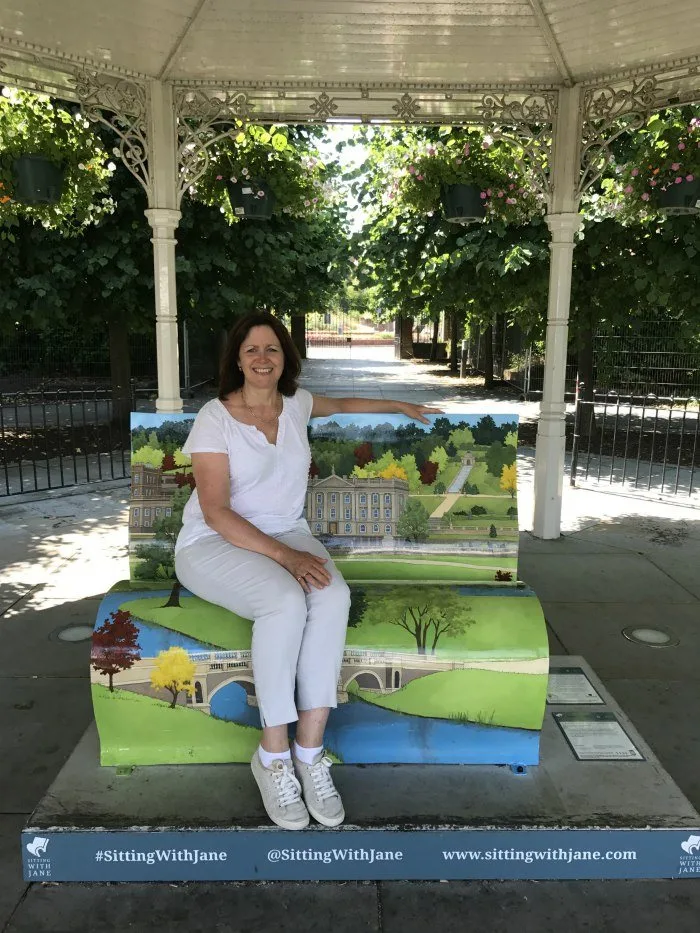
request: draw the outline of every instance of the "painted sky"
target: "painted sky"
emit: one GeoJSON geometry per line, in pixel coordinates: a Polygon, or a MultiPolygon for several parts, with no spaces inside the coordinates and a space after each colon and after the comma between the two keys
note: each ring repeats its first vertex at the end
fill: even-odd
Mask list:
{"type": "Polygon", "coordinates": [[[165,413],[131,412],[131,431],[135,430],[139,428],[143,428],[148,430],[159,427],[164,423],[168,421],[175,422],[182,422],[188,420],[194,421],[196,413],[165,413]]]}
{"type": "MultiPolygon", "coordinates": [[[[438,415],[429,415],[430,424],[426,425],[402,415],[377,413],[371,414],[335,415],[322,418],[316,418],[312,420],[311,424],[314,429],[321,429],[332,421],[343,427],[354,425],[361,427],[375,427],[382,424],[389,424],[396,427],[412,423],[426,432],[430,431],[434,422],[437,418],[447,419],[451,424],[465,423],[471,427],[476,425],[487,413],[468,414],[464,413],[445,413],[438,415]]],[[[508,422],[518,422],[519,416],[516,412],[491,414],[496,427],[508,422]]]]}

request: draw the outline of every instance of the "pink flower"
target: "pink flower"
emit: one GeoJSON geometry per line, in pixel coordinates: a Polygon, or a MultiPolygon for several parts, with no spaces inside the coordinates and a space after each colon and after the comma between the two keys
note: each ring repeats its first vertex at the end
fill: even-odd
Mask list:
{"type": "Polygon", "coordinates": [[[390,191],[388,197],[389,195],[389,199],[394,199],[395,197],[395,193],[392,191],[390,191]]]}
{"type": "Polygon", "coordinates": [[[507,204],[512,205],[516,204],[516,199],[514,198],[507,198],[506,201],[507,204]]]}
{"type": "Polygon", "coordinates": [[[410,174],[415,174],[416,172],[415,166],[411,165],[412,166],[409,166],[408,170],[410,174]]]}
{"type": "Polygon", "coordinates": [[[304,206],[307,207],[309,207],[311,203],[310,200],[306,199],[304,202],[304,206]]]}
{"type": "Polygon", "coordinates": [[[683,182],[683,178],[680,176],[679,176],[675,178],[675,183],[678,184],[683,182]]]}
{"type": "Polygon", "coordinates": [[[456,164],[459,165],[461,165],[463,160],[459,158],[456,159],[456,164]]]}
{"type": "Polygon", "coordinates": [[[470,153],[470,146],[468,143],[464,145],[463,150],[463,154],[467,157],[470,153]]]}
{"type": "Polygon", "coordinates": [[[262,190],[258,190],[257,195],[258,198],[264,198],[265,196],[265,192],[261,189],[262,190]]]}
{"type": "Polygon", "coordinates": [[[632,176],[635,177],[638,175],[639,175],[639,170],[636,168],[634,168],[631,173],[632,176]]]}
{"type": "Polygon", "coordinates": [[[223,176],[221,175],[217,175],[216,178],[217,181],[219,181],[223,179],[223,176]]]}
{"type": "Polygon", "coordinates": [[[487,193],[484,191],[483,190],[480,194],[480,198],[482,199],[486,199],[487,197],[487,193]]]}
{"type": "Polygon", "coordinates": [[[521,187],[517,189],[519,194],[523,194],[525,190],[525,189],[521,187]]]}
{"type": "Polygon", "coordinates": [[[487,196],[491,197],[492,191],[489,187],[486,191],[487,196]]]}
{"type": "Polygon", "coordinates": [[[672,163],[671,168],[674,172],[675,171],[679,170],[680,166],[680,163],[675,162],[677,163],[672,163]]]}
{"type": "Polygon", "coordinates": [[[431,147],[429,147],[427,151],[429,156],[434,156],[436,151],[435,148],[431,147]]]}
{"type": "Polygon", "coordinates": [[[624,193],[628,194],[632,192],[633,190],[632,186],[630,185],[629,185],[624,188],[624,193]]]}
{"type": "Polygon", "coordinates": [[[482,143],[482,147],[483,149],[487,149],[490,148],[490,142],[489,142],[486,140],[485,139],[482,143]]]}
{"type": "Polygon", "coordinates": [[[686,177],[686,181],[688,182],[692,182],[694,179],[694,175],[692,174],[688,174],[686,177]]]}
{"type": "Polygon", "coordinates": [[[645,192],[643,193],[642,193],[641,197],[643,201],[647,201],[651,198],[650,197],[649,193],[645,192]]]}
{"type": "Polygon", "coordinates": [[[513,190],[515,186],[514,184],[511,184],[507,187],[509,187],[509,190],[513,190]]]}
{"type": "Polygon", "coordinates": [[[498,195],[496,195],[500,198],[504,197],[504,191],[500,190],[499,192],[498,190],[498,195]]]}
{"type": "Polygon", "coordinates": [[[655,179],[651,179],[653,180],[650,180],[650,185],[653,187],[657,185],[657,181],[655,179]]]}
{"type": "Polygon", "coordinates": [[[418,181],[422,181],[424,178],[425,177],[421,174],[418,174],[416,177],[418,181]]]}
{"type": "Polygon", "coordinates": [[[681,142],[678,143],[678,148],[679,150],[683,150],[686,148],[685,143],[681,141],[681,142]]]}

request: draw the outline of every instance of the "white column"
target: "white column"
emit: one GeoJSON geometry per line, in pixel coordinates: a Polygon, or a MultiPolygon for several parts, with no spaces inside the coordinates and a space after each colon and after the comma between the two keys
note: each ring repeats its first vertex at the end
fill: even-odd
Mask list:
{"type": "Polygon", "coordinates": [[[551,176],[552,191],[546,220],[551,233],[551,250],[543,395],[538,426],[535,469],[534,536],[546,539],[554,539],[560,536],[565,446],[565,406],[564,395],[574,238],[581,222],[577,194],[580,175],[580,138],[581,131],[580,88],[574,87],[560,90],[551,176]]]}
{"type": "Polygon", "coordinates": [[[176,132],[172,87],[166,83],[153,80],[150,86],[149,140],[149,167],[151,186],[149,206],[145,213],[153,231],[154,273],[156,311],[156,338],[158,381],[158,394],[155,407],[158,412],[182,412],[182,401],[180,393],[175,260],[175,232],[181,216],[178,206],[178,178],[176,132]]]}

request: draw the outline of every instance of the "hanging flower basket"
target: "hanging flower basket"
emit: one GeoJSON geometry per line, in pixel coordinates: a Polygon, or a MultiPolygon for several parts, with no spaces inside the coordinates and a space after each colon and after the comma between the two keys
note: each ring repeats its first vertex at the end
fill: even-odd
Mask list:
{"type": "Polygon", "coordinates": [[[275,207],[275,194],[266,183],[249,180],[233,182],[229,180],[226,184],[231,207],[236,218],[254,220],[269,220],[275,207]]]}
{"type": "Polygon", "coordinates": [[[683,180],[682,182],[671,184],[664,190],[658,191],[657,202],[659,210],[669,215],[687,215],[700,214],[700,178],[693,178],[692,181],[683,180]]]}
{"type": "Polygon", "coordinates": [[[453,185],[443,185],[441,191],[444,214],[446,220],[452,223],[467,224],[482,221],[486,215],[486,209],[485,202],[481,195],[482,190],[479,186],[467,184],[455,184],[453,185]]]}
{"type": "Polygon", "coordinates": [[[22,203],[31,205],[44,204],[57,204],[61,200],[65,175],[65,165],[56,163],[39,154],[28,154],[20,157],[15,161],[13,166],[16,178],[14,193],[15,200],[22,203]]]}

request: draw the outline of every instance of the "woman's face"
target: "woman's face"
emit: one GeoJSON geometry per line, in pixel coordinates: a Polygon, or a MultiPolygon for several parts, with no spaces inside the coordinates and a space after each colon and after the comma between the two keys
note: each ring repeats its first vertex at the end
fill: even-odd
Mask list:
{"type": "Polygon", "coordinates": [[[279,341],[274,331],[268,325],[254,326],[244,338],[240,348],[238,362],[241,368],[246,385],[261,389],[275,387],[282,374],[284,366],[284,355],[279,341]]]}

